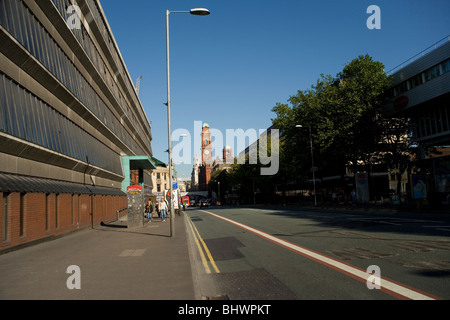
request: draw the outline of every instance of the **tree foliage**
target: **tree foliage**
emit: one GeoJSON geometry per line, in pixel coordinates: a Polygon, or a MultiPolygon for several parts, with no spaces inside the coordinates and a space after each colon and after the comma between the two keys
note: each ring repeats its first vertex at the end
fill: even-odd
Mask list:
{"type": "MultiPolygon", "coordinates": [[[[391,81],[384,71],[384,64],[373,60],[369,55],[362,55],[351,61],[336,76],[322,75],[310,89],[299,91],[288,99],[288,104],[277,103],[272,110],[276,116],[272,121],[274,126],[280,129],[282,139],[280,143],[280,169],[278,174],[266,182],[281,188],[286,185],[300,183],[311,176],[310,138],[312,138],[314,149],[314,159],[322,175],[344,174],[346,166],[351,166],[354,173],[360,170],[367,170],[369,166],[380,163],[403,172],[409,163],[411,150],[409,119],[392,119],[383,108],[388,97],[387,93],[391,85],[391,81]],[[296,125],[302,125],[301,129],[296,125]]],[[[233,168],[234,183],[240,185],[244,193],[249,184],[257,179],[257,173],[245,165],[239,165],[233,168]]]]}

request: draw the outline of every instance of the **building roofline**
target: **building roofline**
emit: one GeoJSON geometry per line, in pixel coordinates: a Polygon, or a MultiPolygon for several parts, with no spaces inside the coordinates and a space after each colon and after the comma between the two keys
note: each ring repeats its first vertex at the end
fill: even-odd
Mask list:
{"type": "Polygon", "coordinates": [[[391,75],[398,72],[420,58],[421,58],[437,49],[438,48],[450,41],[450,35],[447,35],[447,36],[443,38],[427,48],[395,67],[387,72],[387,75],[391,75]]]}

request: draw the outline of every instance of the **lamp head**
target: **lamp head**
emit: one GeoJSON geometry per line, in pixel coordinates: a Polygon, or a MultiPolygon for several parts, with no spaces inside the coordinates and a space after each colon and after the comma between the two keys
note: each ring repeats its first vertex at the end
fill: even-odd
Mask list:
{"type": "Polygon", "coordinates": [[[190,10],[190,13],[194,15],[196,15],[205,16],[210,14],[210,11],[208,9],[202,8],[194,8],[190,10]]]}

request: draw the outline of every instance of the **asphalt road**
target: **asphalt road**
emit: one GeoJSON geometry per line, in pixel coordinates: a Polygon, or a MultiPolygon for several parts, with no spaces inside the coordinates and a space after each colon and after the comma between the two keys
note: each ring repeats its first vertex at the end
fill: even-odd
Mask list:
{"type": "Polygon", "coordinates": [[[186,210],[190,245],[195,257],[195,266],[203,296],[236,300],[265,299],[278,300],[302,299],[315,300],[335,300],[450,299],[450,214],[371,212],[303,209],[212,207],[186,210]]]}

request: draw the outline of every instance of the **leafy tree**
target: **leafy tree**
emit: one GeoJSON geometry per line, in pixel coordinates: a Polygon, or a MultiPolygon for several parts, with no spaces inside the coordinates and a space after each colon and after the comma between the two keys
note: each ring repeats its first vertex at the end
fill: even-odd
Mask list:
{"type": "MultiPolygon", "coordinates": [[[[351,165],[354,172],[373,164],[379,163],[381,154],[384,150],[380,146],[389,133],[386,129],[386,123],[382,108],[385,103],[387,89],[390,87],[390,80],[384,72],[384,67],[382,63],[374,61],[370,56],[366,55],[355,59],[345,66],[343,70],[334,77],[327,75],[321,75],[314,86],[310,90],[300,91],[288,100],[292,106],[284,104],[277,104],[272,111],[278,116],[273,120],[273,124],[282,128],[286,155],[292,165],[309,169],[310,157],[307,152],[303,152],[303,156],[294,156],[296,150],[307,141],[309,132],[295,128],[296,125],[311,126],[313,133],[315,163],[324,171],[344,173],[345,165],[351,165]]],[[[302,169],[303,176],[307,175],[309,170],[302,169]]]]}

